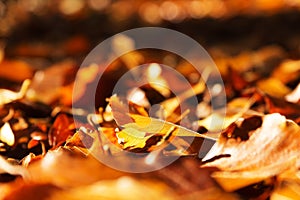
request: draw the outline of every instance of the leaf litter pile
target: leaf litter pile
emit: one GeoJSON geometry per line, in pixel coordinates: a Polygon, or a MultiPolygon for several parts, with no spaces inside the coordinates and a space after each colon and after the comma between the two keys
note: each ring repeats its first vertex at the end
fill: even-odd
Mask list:
{"type": "MultiPolygon", "coordinates": [[[[77,77],[84,83],[74,100],[80,103],[81,97],[95,78],[99,68],[96,64],[79,69],[73,63],[67,62],[57,64],[44,70],[36,71],[21,83],[14,88],[4,88],[0,90],[1,121],[0,136],[0,164],[1,198],[8,199],[150,199],[268,199],[300,199],[300,126],[300,84],[300,61],[283,59],[266,73],[263,68],[256,68],[248,57],[255,52],[251,52],[244,56],[216,58],[216,62],[222,74],[227,97],[226,114],[211,109],[210,97],[203,81],[186,62],[178,62],[174,67],[190,81],[190,89],[180,88],[180,81],[173,78],[166,79],[160,74],[164,72],[157,63],[149,63],[141,75],[152,82],[137,89],[132,82],[125,82],[130,90],[129,94],[116,94],[109,96],[100,95],[102,102],[95,113],[77,108],[71,109],[73,81],[67,77],[77,71],[77,77]],[[127,173],[110,168],[98,161],[93,155],[102,154],[114,159],[123,159],[122,165],[132,166],[132,158],[123,158],[119,155],[125,150],[143,158],[145,164],[158,164],[160,160],[176,157],[176,161],[165,167],[152,172],[138,173],[127,173]],[[154,79],[167,86],[171,84],[178,85],[179,99],[166,88],[153,83],[154,79]],[[191,94],[196,96],[199,102],[196,109],[188,106],[191,94]],[[152,105],[160,105],[153,110],[152,105]],[[179,106],[184,110],[181,114],[179,106]]],[[[271,59],[277,47],[272,46],[254,53],[261,62],[266,58],[271,59]]],[[[105,72],[108,81],[119,75],[115,70],[120,64],[116,63],[105,72]]],[[[136,52],[129,56],[145,56],[145,52],[136,52]]],[[[13,79],[13,75],[3,75],[3,80],[13,79]]],[[[17,68],[20,64],[12,62],[8,64],[17,68]]],[[[32,72],[30,68],[22,67],[22,70],[32,72]]],[[[2,65],[9,61],[3,60],[2,65]]]]}
{"type": "MultiPolygon", "coordinates": [[[[217,38],[220,44],[209,44],[207,49],[216,64],[224,82],[224,94],[221,85],[215,84],[209,92],[204,82],[207,76],[214,76],[213,72],[204,70],[201,75],[187,62],[178,56],[164,51],[144,50],[134,51],[117,59],[103,72],[103,63],[97,63],[79,68],[80,62],[75,57],[86,54],[89,47],[88,36],[76,35],[65,41],[42,43],[26,42],[8,45],[5,50],[0,46],[0,199],[8,199],[146,199],[254,199],[263,200],[300,199],[300,67],[299,38],[295,29],[295,34],[285,38],[284,48],[279,45],[260,44],[265,39],[279,37],[282,46],[280,31],[274,31],[272,37],[264,35],[250,34],[234,43],[222,46],[224,37],[207,32],[206,38],[217,38]],[[141,64],[145,64],[144,68],[131,76],[138,76],[149,83],[139,87],[138,83],[127,79],[121,83],[125,90],[112,94],[115,84],[126,72],[141,64]],[[152,166],[158,170],[139,173],[124,172],[107,166],[97,159],[104,156],[111,162],[117,161],[121,163],[120,169],[130,169],[134,171],[152,166]],[[226,95],[226,113],[220,108],[212,109],[211,100],[218,95],[226,95]],[[182,80],[165,70],[160,64],[171,66],[188,80],[190,87],[186,87],[182,80]],[[96,94],[90,94],[91,84],[102,74],[96,94]],[[75,78],[80,84],[73,93],[75,78]],[[174,161],[164,167],[159,166],[170,160],[174,161]],[[190,101],[194,96],[197,100],[197,106],[190,101]],[[81,109],[89,104],[91,109],[81,109]],[[72,99],[76,107],[72,108],[72,99]]],[[[59,28],[66,24],[63,20],[56,20],[59,28]]],[[[86,23],[86,28],[94,28],[94,24],[86,23]]],[[[50,20],[45,21],[48,25],[54,23],[50,20]]],[[[18,17],[26,19],[22,13],[18,17]]],[[[185,26],[189,30],[195,27],[185,26]]],[[[80,18],[84,15],[72,16],[80,18]]]]}

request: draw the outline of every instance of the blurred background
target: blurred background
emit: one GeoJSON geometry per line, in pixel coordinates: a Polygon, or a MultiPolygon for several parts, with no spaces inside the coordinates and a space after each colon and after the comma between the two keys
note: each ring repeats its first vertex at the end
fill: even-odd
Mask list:
{"type": "MultiPolygon", "coordinates": [[[[159,1],[153,0],[31,0],[1,0],[0,5],[0,86],[8,88],[15,83],[19,84],[26,78],[32,78],[37,70],[44,69],[54,65],[58,65],[59,72],[50,72],[54,74],[70,73],[68,66],[79,67],[83,59],[95,46],[105,39],[117,33],[133,28],[148,26],[156,26],[169,28],[184,33],[198,41],[210,54],[220,69],[222,73],[226,73],[223,66],[230,66],[238,71],[257,70],[267,73],[284,59],[300,59],[300,0],[186,0],[163,0],[159,1]]],[[[256,79],[255,77],[247,76],[250,82],[256,79]]]]}
{"type": "Polygon", "coordinates": [[[117,33],[128,29],[146,26],[157,26],[170,28],[184,33],[199,41],[201,45],[209,49],[215,47],[229,54],[235,54],[243,50],[256,49],[264,45],[275,44],[289,51],[292,56],[299,56],[300,48],[299,24],[300,18],[300,1],[296,0],[192,0],[185,1],[181,0],[165,0],[161,1],[151,0],[31,0],[1,0],[0,5],[0,37],[2,53],[8,58],[18,57],[39,59],[43,58],[47,59],[34,63],[37,68],[47,65],[47,61],[65,59],[66,57],[79,58],[85,55],[95,46],[104,39],[117,33]]]}

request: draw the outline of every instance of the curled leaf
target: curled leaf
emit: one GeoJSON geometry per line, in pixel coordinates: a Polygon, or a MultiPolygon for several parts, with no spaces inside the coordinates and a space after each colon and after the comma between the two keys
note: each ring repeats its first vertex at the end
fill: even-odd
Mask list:
{"type": "Polygon", "coordinates": [[[0,107],[6,104],[16,100],[20,99],[24,97],[28,89],[31,82],[29,79],[26,79],[23,83],[19,92],[15,92],[5,89],[0,89],[0,107]]]}
{"type": "Polygon", "coordinates": [[[156,146],[157,147],[163,144],[170,142],[172,143],[172,139],[175,137],[188,137],[193,138],[197,137],[210,140],[214,142],[215,139],[199,133],[193,131],[172,123],[158,119],[138,114],[128,113],[129,108],[126,108],[125,104],[120,101],[117,96],[112,96],[110,99],[110,104],[112,108],[112,112],[115,120],[120,127],[120,131],[116,133],[118,140],[119,144],[122,144],[124,149],[128,148],[132,150],[135,149],[139,149],[150,150],[150,147],[156,146]]]}
{"type": "Polygon", "coordinates": [[[0,129],[0,141],[5,143],[10,146],[14,145],[15,141],[15,137],[11,127],[9,124],[9,123],[6,122],[0,129]]]}
{"type": "Polygon", "coordinates": [[[259,88],[263,91],[272,96],[280,98],[285,96],[286,95],[291,92],[289,88],[283,84],[280,80],[273,78],[270,78],[262,80],[257,83],[258,88],[259,88]]]}
{"type": "Polygon", "coordinates": [[[213,132],[217,132],[221,131],[226,128],[231,124],[236,121],[241,117],[242,117],[244,113],[248,111],[253,104],[254,102],[254,98],[246,99],[248,98],[239,98],[241,99],[236,99],[229,103],[228,107],[228,111],[224,117],[224,115],[217,112],[215,112],[203,119],[198,121],[198,125],[207,129],[208,131],[213,132]]]}
{"type": "Polygon", "coordinates": [[[300,82],[295,89],[290,93],[285,96],[285,98],[288,102],[295,103],[300,102],[300,82]]]}
{"type": "Polygon", "coordinates": [[[147,142],[152,138],[157,137],[156,143],[151,143],[149,144],[158,146],[168,141],[168,142],[172,143],[173,137],[181,137],[200,138],[209,140],[213,142],[215,141],[215,139],[205,135],[190,130],[178,125],[172,124],[172,123],[157,119],[138,115],[131,114],[130,116],[134,122],[123,125],[124,129],[121,132],[117,133],[119,139],[123,140],[124,144],[125,144],[125,148],[130,146],[133,148],[144,148],[147,142]]]}
{"type": "Polygon", "coordinates": [[[231,191],[266,179],[280,174],[289,169],[297,168],[299,164],[300,150],[299,151],[300,141],[299,137],[300,131],[300,127],[293,122],[288,120],[283,116],[279,114],[271,114],[263,117],[263,121],[261,126],[254,130],[249,130],[249,139],[244,141],[236,137],[231,137],[227,134],[228,130],[224,132],[217,142],[203,160],[207,162],[203,167],[216,167],[220,169],[220,172],[216,172],[213,176],[226,190],[231,191]],[[222,156],[223,155],[230,155],[228,156],[222,156]]]}
{"type": "Polygon", "coordinates": [[[74,122],[72,118],[67,116],[66,114],[59,114],[56,118],[50,130],[49,131],[49,144],[54,147],[58,146],[65,142],[68,137],[74,134],[74,122]]]}

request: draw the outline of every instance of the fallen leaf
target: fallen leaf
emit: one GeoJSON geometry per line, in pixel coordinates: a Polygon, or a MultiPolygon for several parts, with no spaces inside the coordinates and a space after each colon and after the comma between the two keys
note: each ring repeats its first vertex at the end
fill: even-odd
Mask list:
{"type": "Polygon", "coordinates": [[[15,92],[10,90],[4,89],[0,89],[0,107],[4,105],[12,102],[16,100],[23,99],[31,83],[32,82],[28,79],[26,79],[23,83],[21,87],[19,92],[15,92]]]}
{"type": "Polygon", "coordinates": [[[258,88],[265,92],[266,93],[274,97],[281,98],[290,93],[291,91],[290,89],[279,80],[274,78],[270,78],[262,80],[257,83],[258,88]]]}
{"type": "Polygon", "coordinates": [[[56,186],[64,188],[68,187],[72,187],[90,184],[98,180],[114,179],[119,177],[125,174],[125,173],[107,167],[95,158],[91,156],[85,156],[81,154],[67,150],[63,148],[58,149],[53,151],[48,151],[46,155],[41,159],[30,164],[27,168],[22,169],[26,171],[26,176],[22,177],[28,182],[43,183],[50,183],[56,186]]]}
{"type": "Polygon", "coordinates": [[[60,63],[54,65],[43,70],[38,71],[35,73],[30,86],[26,95],[27,98],[34,101],[40,101],[47,104],[50,104],[56,101],[59,101],[61,97],[63,86],[64,86],[72,82],[72,78],[76,71],[75,64],[73,61],[67,60],[60,63]]]}
{"type": "Polygon", "coordinates": [[[267,95],[264,96],[265,105],[266,103],[267,112],[272,113],[279,113],[285,116],[290,119],[295,120],[299,118],[300,116],[300,105],[298,104],[293,103],[285,101],[284,99],[272,97],[267,95]]]}
{"type": "Polygon", "coordinates": [[[300,127],[292,121],[288,120],[283,116],[277,113],[278,114],[270,114],[263,117],[262,126],[254,130],[249,130],[249,139],[245,140],[228,136],[225,131],[203,160],[203,161],[207,162],[203,167],[218,167],[221,171],[213,174],[213,176],[224,189],[228,191],[232,191],[280,174],[289,169],[297,168],[299,164],[300,151],[299,150],[300,142],[299,137],[300,131],[300,127]]]}
{"type": "Polygon", "coordinates": [[[300,82],[295,89],[290,93],[285,96],[285,98],[288,102],[295,103],[299,103],[300,101],[300,82]]]}
{"type": "Polygon", "coordinates": [[[52,147],[56,147],[64,143],[68,137],[74,134],[74,123],[73,118],[66,115],[66,114],[61,113],[57,115],[53,124],[48,133],[49,143],[52,147]]]}
{"type": "Polygon", "coordinates": [[[231,102],[229,102],[226,114],[215,112],[203,119],[198,121],[198,123],[199,127],[203,127],[207,129],[210,132],[219,132],[225,129],[231,124],[236,121],[243,116],[243,114],[247,112],[253,104],[255,102],[255,98],[239,98],[241,99],[236,99],[231,102]]]}
{"type": "Polygon", "coordinates": [[[300,184],[299,182],[289,181],[285,181],[281,183],[280,183],[275,189],[270,198],[270,200],[291,200],[300,199],[300,184]]]}
{"type": "Polygon", "coordinates": [[[7,121],[0,129],[0,141],[5,143],[10,146],[13,146],[15,143],[15,137],[11,127],[7,121]]]}
{"type": "Polygon", "coordinates": [[[128,109],[125,104],[120,101],[117,96],[112,96],[110,99],[110,104],[112,108],[112,113],[116,122],[120,127],[120,131],[115,133],[118,139],[119,144],[122,144],[124,149],[129,148],[130,150],[137,149],[143,149],[148,150],[152,145],[157,147],[168,142],[172,142],[172,137],[197,137],[214,141],[215,139],[199,133],[193,131],[178,125],[165,121],[151,117],[128,113],[128,109]]]}
{"type": "Polygon", "coordinates": [[[274,78],[280,81],[285,84],[299,78],[300,72],[300,60],[285,60],[285,61],[281,63],[279,67],[275,69],[273,73],[270,75],[274,78]]]}

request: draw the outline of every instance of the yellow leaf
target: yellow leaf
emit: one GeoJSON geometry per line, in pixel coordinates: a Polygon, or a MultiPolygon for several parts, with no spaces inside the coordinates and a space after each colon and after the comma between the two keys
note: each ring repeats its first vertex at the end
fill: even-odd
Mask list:
{"type": "Polygon", "coordinates": [[[112,108],[112,112],[115,120],[120,127],[121,131],[116,134],[118,138],[118,143],[123,145],[124,148],[134,149],[137,148],[143,148],[146,146],[146,142],[153,136],[157,136],[155,143],[154,145],[152,141],[148,148],[155,145],[156,147],[160,146],[166,142],[167,137],[169,141],[174,137],[198,137],[215,141],[215,139],[199,133],[190,130],[178,125],[165,121],[158,119],[140,115],[141,114],[135,114],[129,113],[123,103],[115,95],[110,98],[110,104],[112,108]]]}
{"type": "Polygon", "coordinates": [[[276,189],[275,190],[272,194],[270,198],[272,200],[293,200],[300,199],[300,184],[296,182],[284,182],[276,189]]]}
{"type": "Polygon", "coordinates": [[[125,127],[133,127],[141,131],[145,131],[149,133],[166,133],[171,129],[173,129],[173,127],[177,127],[176,128],[172,134],[175,136],[182,137],[199,137],[208,139],[215,140],[215,139],[203,134],[198,133],[181,126],[165,121],[159,119],[148,117],[146,117],[138,115],[130,114],[131,118],[134,119],[135,123],[131,123],[124,126],[125,127]]]}
{"type": "Polygon", "coordinates": [[[117,136],[119,140],[119,143],[123,143],[125,145],[122,147],[126,148],[130,147],[130,149],[140,148],[144,148],[146,144],[147,140],[153,136],[160,136],[161,138],[154,146],[160,146],[165,142],[166,138],[170,138],[171,134],[174,137],[199,137],[209,139],[215,142],[215,139],[199,133],[190,130],[178,125],[172,124],[172,123],[153,118],[132,114],[129,115],[133,119],[134,123],[130,123],[123,125],[124,129],[117,133],[117,136]]]}
{"type": "Polygon", "coordinates": [[[129,128],[126,128],[116,134],[117,136],[120,141],[119,143],[124,143],[123,147],[126,149],[126,148],[130,147],[137,148],[141,148],[145,147],[146,143],[147,140],[155,134],[151,134],[146,136],[146,132],[143,132],[133,128],[127,127],[129,128]]]}
{"type": "Polygon", "coordinates": [[[267,78],[269,79],[262,80],[257,83],[258,88],[259,88],[266,93],[272,96],[276,97],[281,98],[290,93],[291,91],[288,87],[283,84],[280,80],[273,78],[267,78]]]}

